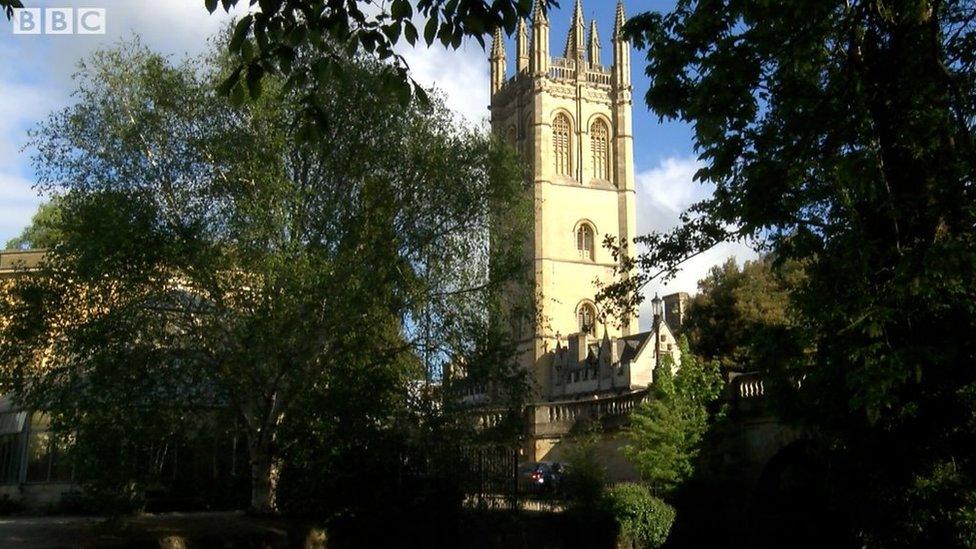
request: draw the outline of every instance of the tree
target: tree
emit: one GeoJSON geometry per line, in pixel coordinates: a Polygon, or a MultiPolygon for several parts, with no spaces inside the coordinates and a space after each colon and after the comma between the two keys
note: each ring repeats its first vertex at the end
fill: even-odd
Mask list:
{"type": "Polygon", "coordinates": [[[699,293],[692,298],[683,328],[689,339],[690,346],[697,355],[708,361],[717,360],[725,371],[752,371],[762,369],[767,353],[763,352],[771,337],[781,337],[783,333],[799,326],[800,322],[790,300],[791,291],[803,281],[803,269],[795,262],[776,266],[769,256],[743,263],[741,269],[733,257],[711,268],[706,277],[699,281],[699,293]]]}
{"type": "Polygon", "coordinates": [[[60,215],[60,206],[58,198],[54,197],[49,201],[40,205],[32,217],[29,225],[23,229],[20,235],[8,241],[6,245],[6,249],[46,249],[54,247],[61,237],[57,229],[58,219],[60,215]]]}
{"type": "Polygon", "coordinates": [[[624,454],[634,465],[641,477],[657,495],[669,495],[694,473],[695,460],[701,449],[702,438],[714,420],[714,405],[723,385],[717,362],[704,362],[690,352],[687,337],[680,336],[681,365],[675,375],[673,360],[668,356],[663,358],[654,371],[650,398],[631,414],[627,435],[631,443],[624,448],[624,454]]]}
{"type": "MultiPolygon", "coordinates": [[[[427,99],[423,88],[409,78],[407,62],[393,48],[403,38],[413,47],[421,38],[429,46],[438,41],[445,47],[457,49],[466,37],[474,38],[484,47],[484,39],[500,27],[512,35],[519,19],[529,16],[532,9],[548,10],[552,0],[498,0],[489,3],[482,0],[395,0],[391,2],[318,0],[263,1],[249,0],[253,10],[238,21],[228,48],[240,61],[221,84],[221,90],[237,102],[261,94],[261,82],[265,74],[277,74],[287,77],[287,84],[301,88],[311,81],[323,86],[328,79],[344,77],[342,58],[359,51],[390,63],[390,71],[378,82],[406,103],[413,94],[423,101],[427,99]],[[296,63],[296,58],[303,49],[312,58],[310,63],[296,63]]],[[[312,131],[328,122],[315,105],[315,94],[306,95],[312,131]]],[[[220,0],[220,4],[228,11],[241,0],[220,0]]],[[[218,0],[205,0],[206,8],[212,13],[218,8],[218,0]]]]}
{"type": "Polygon", "coordinates": [[[834,491],[833,503],[851,518],[861,543],[873,546],[966,546],[976,539],[972,494],[976,485],[974,410],[976,345],[971,335],[976,318],[974,203],[976,92],[974,11],[970,2],[921,0],[786,3],[681,0],[670,14],[645,13],[630,21],[629,34],[646,52],[652,84],[645,99],[658,115],[694,124],[696,145],[705,164],[696,177],[715,186],[714,196],[692,207],[676,231],[639,238],[651,251],[625,263],[635,276],[604,294],[626,313],[640,301],[636,290],[653,278],[671,275],[682,260],[726,239],[753,238],[780,260],[806,260],[808,280],[794,293],[811,344],[782,359],[780,377],[803,382],[795,397],[800,418],[813,428],[832,468],[824,483],[834,491]]]}
{"type": "MultiPolygon", "coordinates": [[[[249,13],[238,20],[227,50],[240,60],[219,85],[222,92],[236,102],[259,97],[265,74],[284,75],[288,85],[301,89],[310,79],[324,85],[327,79],[342,76],[346,57],[360,52],[391,63],[383,78],[376,82],[405,102],[413,95],[427,102],[427,93],[421,86],[409,79],[407,62],[393,50],[402,37],[413,47],[421,37],[428,46],[439,40],[444,47],[458,48],[466,37],[474,38],[484,47],[484,39],[500,27],[511,35],[520,17],[528,17],[533,9],[547,10],[558,3],[552,0],[497,0],[489,4],[481,0],[454,0],[446,3],[441,0],[395,0],[389,3],[372,0],[339,1],[335,0],[278,0],[268,1],[248,0],[249,13]],[[296,61],[300,54],[307,55],[309,50],[314,51],[312,64],[296,61]]],[[[311,131],[316,132],[315,126],[329,123],[323,111],[315,105],[316,94],[307,94],[304,99],[312,122],[311,131]]],[[[220,5],[227,13],[242,0],[204,0],[204,7],[212,14],[220,5]]],[[[14,9],[23,7],[21,0],[0,0],[0,7],[10,20],[14,9]]]]}
{"type": "Polygon", "coordinates": [[[14,9],[23,7],[23,6],[20,0],[0,0],[0,7],[8,19],[12,18],[14,9]]]}
{"type": "Polygon", "coordinates": [[[59,192],[63,210],[56,226],[63,236],[40,271],[18,280],[0,314],[8,321],[0,338],[0,355],[20,401],[29,408],[49,411],[62,430],[78,430],[88,417],[113,417],[123,425],[156,408],[162,414],[218,406],[232,409],[247,436],[251,470],[251,507],[258,511],[274,510],[281,459],[304,441],[283,436],[337,436],[344,431],[298,430],[307,411],[322,419],[343,410],[351,423],[392,427],[418,386],[435,377],[452,349],[427,343],[471,340],[470,325],[483,321],[491,293],[521,272],[525,203],[521,173],[508,151],[481,133],[460,126],[440,102],[403,108],[393,97],[377,91],[385,69],[367,61],[345,60],[346,77],[316,88],[331,123],[319,141],[300,140],[295,130],[304,92],[270,84],[261,100],[233,108],[214,91],[216,81],[226,76],[228,61],[188,61],[176,66],[135,42],[97,52],[80,67],[76,104],[54,114],[32,134],[41,189],[59,192]],[[307,410],[326,400],[333,408],[307,410]]]}

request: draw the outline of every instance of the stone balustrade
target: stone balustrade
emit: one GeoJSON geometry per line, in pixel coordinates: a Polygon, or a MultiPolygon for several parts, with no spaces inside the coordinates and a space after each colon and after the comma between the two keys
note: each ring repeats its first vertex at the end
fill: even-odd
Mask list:
{"type": "Polygon", "coordinates": [[[587,82],[597,84],[609,86],[611,85],[611,74],[606,72],[590,70],[591,71],[587,71],[586,78],[587,82]]]}
{"type": "MultiPolygon", "coordinates": [[[[645,389],[620,394],[606,395],[584,399],[547,402],[529,404],[525,410],[527,422],[533,436],[542,437],[558,437],[568,434],[576,423],[583,420],[598,421],[605,427],[613,428],[625,425],[633,411],[650,397],[650,391],[645,389]]],[[[726,397],[735,411],[750,413],[762,411],[766,395],[765,383],[760,373],[753,372],[739,375],[732,378],[727,389],[726,397]]],[[[490,428],[499,425],[505,414],[500,410],[482,409],[476,412],[476,423],[479,428],[490,428]]]]}
{"type": "Polygon", "coordinates": [[[630,413],[648,398],[648,390],[643,390],[617,395],[608,395],[597,398],[534,404],[528,408],[533,434],[539,436],[557,436],[567,434],[577,422],[583,420],[600,421],[607,426],[615,426],[625,423],[630,413]]]}
{"type": "Polygon", "coordinates": [[[476,420],[477,428],[482,429],[489,429],[498,426],[502,421],[504,417],[504,411],[498,410],[482,410],[477,413],[476,420]]]}
{"type": "Polygon", "coordinates": [[[765,396],[765,389],[764,382],[761,376],[757,371],[736,376],[731,382],[733,390],[734,397],[738,399],[746,399],[761,398],[765,396]]]}

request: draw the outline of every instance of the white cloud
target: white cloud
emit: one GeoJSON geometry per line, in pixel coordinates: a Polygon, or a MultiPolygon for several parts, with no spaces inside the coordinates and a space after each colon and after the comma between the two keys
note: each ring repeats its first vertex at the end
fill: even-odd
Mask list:
{"type": "MultiPolygon", "coordinates": [[[[245,2],[230,15],[220,9],[212,15],[207,12],[201,0],[164,0],[151,2],[139,0],[103,0],[97,5],[106,9],[106,35],[20,35],[14,36],[5,18],[0,18],[0,87],[4,99],[0,103],[0,244],[19,233],[42,201],[32,189],[31,171],[29,165],[31,152],[21,150],[27,141],[27,130],[41,121],[51,112],[69,103],[74,85],[71,79],[79,61],[100,47],[111,45],[121,39],[139,35],[144,44],[155,50],[178,58],[186,54],[196,55],[206,51],[208,38],[224,26],[236,14],[242,13],[249,3],[245,2]]],[[[76,7],[91,6],[91,2],[80,0],[34,0],[30,7],[76,7]]]]}
{"type": "Polygon", "coordinates": [[[31,182],[26,179],[6,173],[0,172],[0,249],[11,238],[19,234],[29,221],[38,206],[44,199],[35,191],[31,188],[31,182]]]}
{"type": "MultiPolygon", "coordinates": [[[[693,157],[667,157],[654,168],[636,174],[638,233],[643,234],[653,231],[666,231],[678,226],[680,213],[691,205],[712,195],[713,187],[693,181],[694,174],[703,165],[693,157]]],[[[711,267],[733,257],[740,262],[757,257],[756,253],[747,243],[734,242],[721,244],[686,262],[675,278],[663,284],[657,281],[652,282],[644,291],[645,301],[642,305],[640,315],[642,329],[649,329],[651,323],[650,300],[656,293],[663,296],[675,292],[687,292],[693,294],[697,292],[697,282],[705,276],[711,267]]]]}
{"type": "Polygon", "coordinates": [[[487,56],[479,44],[472,40],[466,40],[457,51],[443,48],[438,41],[430,49],[418,42],[418,47],[398,46],[397,50],[407,61],[413,78],[423,86],[436,88],[444,93],[447,106],[459,114],[469,123],[480,124],[487,119],[489,99],[489,78],[487,56]]]}

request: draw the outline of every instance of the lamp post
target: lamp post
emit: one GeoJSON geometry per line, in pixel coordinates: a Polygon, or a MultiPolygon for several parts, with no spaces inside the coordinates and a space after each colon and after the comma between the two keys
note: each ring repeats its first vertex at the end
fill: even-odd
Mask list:
{"type": "Polygon", "coordinates": [[[655,296],[651,302],[652,307],[655,341],[655,370],[658,370],[660,363],[660,326],[662,319],[662,301],[656,293],[655,296]]]}

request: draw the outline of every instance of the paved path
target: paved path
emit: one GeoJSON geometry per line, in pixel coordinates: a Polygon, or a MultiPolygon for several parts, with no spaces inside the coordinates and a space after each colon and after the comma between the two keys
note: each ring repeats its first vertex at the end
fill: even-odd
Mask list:
{"type": "MultiPolygon", "coordinates": [[[[169,539],[175,542],[181,538],[194,541],[194,545],[221,546],[228,540],[257,542],[264,546],[275,547],[288,545],[289,524],[281,519],[249,517],[240,512],[207,512],[203,513],[173,513],[127,517],[112,520],[96,517],[0,517],[0,548],[26,548],[30,549],[72,547],[165,547],[161,541],[169,539]]],[[[169,547],[181,547],[177,542],[169,547]]]]}

